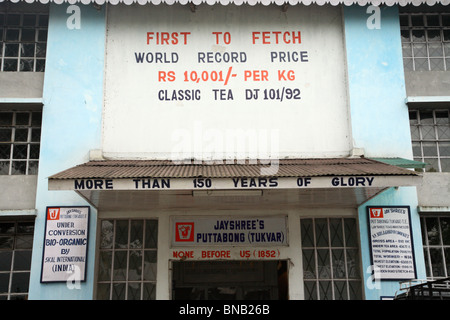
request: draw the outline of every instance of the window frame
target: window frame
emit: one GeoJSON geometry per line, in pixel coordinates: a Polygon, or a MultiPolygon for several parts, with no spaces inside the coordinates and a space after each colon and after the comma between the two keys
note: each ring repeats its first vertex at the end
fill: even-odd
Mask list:
{"type": "Polygon", "coordinates": [[[426,275],[428,280],[436,280],[445,278],[450,277],[450,243],[446,244],[444,243],[442,235],[442,219],[449,220],[448,226],[450,226],[450,218],[449,213],[445,214],[432,215],[428,214],[423,214],[420,216],[422,237],[426,271],[426,275]],[[439,243],[437,244],[430,243],[430,238],[427,231],[428,227],[428,222],[433,219],[436,219],[438,223],[438,231],[439,243]],[[442,267],[444,274],[435,276],[434,271],[431,250],[435,250],[440,252],[440,256],[442,260],[442,267]],[[446,257],[446,250],[448,255],[446,257]]]}
{"type": "Polygon", "coordinates": [[[3,172],[2,166],[0,166],[0,175],[37,175],[38,171],[40,155],[42,120],[42,116],[43,114],[41,108],[37,109],[33,108],[21,110],[13,109],[7,109],[2,107],[0,110],[0,130],[4,130],[6,132],[4,141],[0,141],[0,148],[4,146],[5,154],[0,153],[0,164],[8,164],[7,172],[3,172]],[[20,146],[26,146],[26,158],[17,158],[14,150],[20,146]],[[27,136],[26,141],[20,140],[16,141],[17,136],[16,134],[18,130],[27,130],[27,136]],[[17,114],[28,114],[28,123],[26,124],[17,123],[17,114]],[[13,168],[15,163],[25,163],[25,173],[20,172],[21,168],[17,169],[13,168]],[[6,118],[6,114],[11,114],[12,118],[10,123],[3,122],[6,118]],[[10,141],[7,141],[7,136],[9,130],[11,130],[10,141]],[[38,139],[34,136],[34,132],[38,132],[38,139]],[[37,115],[39,123],[34,120],[37,115]],[[6,157],[8,150],[9,145],[9,157],[6,157]],[[33,168],[30,164],[32,163],[36,165],[33,168]],[[5,117],[2,122],[2,115],[5,117]],[[34,155],[37,157],[30,157],[34,155]]]}
{"type": "Polygon", "coordinates": [[[144,294],[144,284],[153,285],[153,299],[156,299],[156,290],[158,254],[158,246],[159,220],[156,218],[131,218],[127,219],[119,218],[106,218],[99,221],[99,238],[97,260],[96,285],[96,299],[101,300],[117,300],[114,296],[114,285],[124,285],[124,300],[129,300],[129,295],[128,290],[130,284],[140,284],[140,300],[143,300],[144,294]],[[142,255],[140,280],[129,280],[130,254],[135,251],[139,251],[142,255]],[[141,247],[133,247],[130,242],[131,230],[133,221],[143,221],[143,233],[142,235],[143,243],[141,247]],[[114,279],[116,252],[126,253],[126,260],[125,279],[114,279]],[[116,248],[117,222],[127,221],[128,225],[127,238],[127,245],[122,248],[116,248]],[[155,279],[151,280],[144,279],[145,265],[145,252],[153,252],[155,256],[154,266],[155,274],[155,279]],[[148,222],[156,224],[155,229],[157,233],[153,235],[155,243],[155,247],[146,247],[144,243],[146,238],[146,227],[148,222]],[[110,263],[109,274],[109,280],[101,279],[100,273],[104,270],[102,264],[103,263],[102,256],[103,253],[111,253],[110,260],[106,262],[110,263]],[[111,247],[104,246],[103,242],[106,238],[108,234],[103,235],[103,222],[112,222],[113,224],[111,243],[111,247]],[[100,286],[109,286],[109,297],[100,297],[101,293],[100,286]]]}
{"type": "Polygon", "coordinates": [[[21,10],[20,7],[8,6],[4,7],[0,6],[0,72],[44,72],[45,70],[49,12],[39,11],[33,12],[21,10]],[[25,36],[29,30],[34,30],[34,37],[28,39],[25,36]],[[26,17],[34,15],[34,25],[29,24],[26,17]],[[18,17],[19,22],[8,23],[10,17],[18,17]],[[11,63],[11,68],[5,67],[5,60],[11,63]],[[28,55],[24,56],[25,52],[28,55]]]}
{"type": "Polygon", "coordinates": [[[351,294],[350,289],[350,282],[354,283],[354,288],[358,288],[359,295],[356,299],[360,300],[364,299],[364,290],[363,275],[361,267],[361,255],[360,244],[358,239],[359,231],[358,222],[357,218],[349,217],[306,217],[300,219],[301,239],[301,245],[303,265],[303,284],[305,295],[305,300],[321,300],[322,295],[320,291],[322,288],[319,282],[324,281],[331,283],[331,300],[337,300],[335,282],[345,282],[346,290],[346,300],[354,299],[351,294]],[[334,274],[333,259],[333,250],[342,250],[344,255],[344,259],[345,277],[336,278],[334,274]],[[343,246],[334,246],[331,242],[331,232],[330,221],[338,219],[341,220],[342,236],[343,242],[343,246]],[[318,245],[318,240],[316,230],[316,220],[327,220],[327,225],[328,245],[318,245]],[[328,260],[330,269],[329,271],[330,277],[321,277],[320,274],[318,259],[318,250],[327,250],[328,260]],[[305,250],[313,250],[314,258],[314,277],[305,277],[305,250]],[[312,223],[313,241],[312,247],[304,244],[304,237],[302,221],[311,219],[312,223]],[[358,274],[356,277],[349,277],[349,267],[348,250],[355,250],[357,260],[354,267],[358,274]],[[347,243],[346,225],[345,220],[353,220],[354,224],[354,246],[347,243]],[[307,282],[311,283],[315,286],[314,290],[316,297],[308,297],[307,292],[307,282]]]}
{"type": "Polygon", "coordinates": [[[418,169],[424,172],[450,172],[450,108],[424,108],[416,107],[414,108],[409,108],[409,117],[414,160],[430,164],[426,161],[434,160],[437,164],[437,168],[427,166],[423,169],[418,169]],[[436,154],[434,155],[426,154],[423,146],[427,144],[435,147],[436,154]],[[435,115],[438,113],[447,113],[447,123],[441,123],[436,119],[441,119],[435,115]],[[432,113],[432,123],[423,122],[422,115],[432,113]],[[446,130],[448,137],[442,138],[440,128],[446,128],[446,130]],[[432,130],[428,132],[427,136],[424,135],[424,128],[432,127],[432,130]],[[449,149],[445,153],[449,155],[443,155],[441,151],[449,149]],[[444,166],[442,160],[446,160],[447,164],[444,166]],[[412,114],[416,114],[414,118],[411,117],[412,114]],[[432,132],[433,137],[428,136],[432,132]]]}
{"type": "Polygon", "coordinates": [[[13,238],[12,248],[0,248],[0,253],[11,251],[10,270],[0,270],[0,275],[9,275],[8,282],[8,291],[0,293],[0,299],[5,298],[9,300],[21,298],[26,299],[28,298],[28,294],[31,269],[31,257],[33,250],[33,245],[35,225],[34,219],[21,219],[11,220],[1,219],[0,224],[14,224],[14,231],[12,232],[0,233],[0,237],[4,238],[9,237],[13,238]],[[14,279],[14,276],[19,274],[24,275],[28,274],[28,283],[26,292],[14,292],[12,287],[14,279]],[[16,269],[14,265],[16,261],[16,257],[19,252],[29,252],[30,258],[30,263],[28,269],[16,269]],[[30,245],[22,248],[18,247],[18,237],[28,236],[31,240],[30,245]],[[32,225],[31,232],[20,232],[20,225],[32,225]]]}
{"type": "Polygon", "coordinates": [[[450,12],[400,12],[399,16],[400,24],[403,59],[405,71],[450,71],[450,12]],[[430,17],[438,17],[439,25],[429,25],[430,17]],[[419,68],[419,59],[426,60],[426,68],[419,68]],[[442,66],[437,68],[431,63],[436,60],[441,60],[442,66]],[[433,31],[437,35],[436,31],[439,31],[439,40],[430,37],[433,31]],[[412,21],[417,19],[420,16],[422,21],[421,25],[417,25],[412,21]],[[418,35],[423,32],[423,39],[416,38],[414,34],[418,35]],[[417,55],[420,51],[422,55],[417,55]],[[440,55],[436,54],[440,51],[440,55]],[[434,50],[430,49],[437,48],[434,50]]]}

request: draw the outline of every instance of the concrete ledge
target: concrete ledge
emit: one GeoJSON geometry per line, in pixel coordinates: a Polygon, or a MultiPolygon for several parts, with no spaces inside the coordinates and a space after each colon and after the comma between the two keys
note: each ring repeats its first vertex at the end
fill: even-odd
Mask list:
{"type": "Polygon", "coordinates": [[[0,210],[0,217],[15,217],[19,216],[34,217],[37,215],[37,210],[35,209],[30,209],[28,210],[0,210]]]}

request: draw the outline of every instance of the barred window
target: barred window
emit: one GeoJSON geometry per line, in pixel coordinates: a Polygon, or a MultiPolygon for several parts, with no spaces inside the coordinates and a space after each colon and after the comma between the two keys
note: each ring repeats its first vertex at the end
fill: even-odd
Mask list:
{"type": "Polygon", "coordinates": [[[0,221],[0,300],[23,300],[28,298],[28,292],[31,264],[31,260],[33,241],[34,225],[34,221],[0,221]]]}
{"type": "Polygon", "coordinates": [[[301,233],[305,300],[357,300],[362,299],[362,285],[360,267],[359,247],[357,237],[357,226],[356,219],[350,218],[317,218],[315,219],[301,219],[301,233]]]}
{"type": "Polygon", "coordinates": [[[421,217],[422,235],[426,269],[428,278],[432,280],[450,277],[450,218],[442,216],[442,217],[437,216],[435,217],[421,217]]]}
{"type": "Polygon", "coordinates": [[[45,64],[48,24],[48,13],[22,13],[14,12],[0,12],[0,71],[25,72],[43,72],[45,68],[45,64]]]}
{"type": "Polygon", "coordinates": [[[41,125],[42,111],[0,111],[0,175],[37,175],[40,147],[41,125]]]}
{"type": "Polygon", "coordinates": [[[427,110],[423,109],[417,110],[411,109],[409,112],[410,124],[414,159],[428,164],[424,170],[427,172],[450,172],[450,122],[448,109],[433,109],[427,110]]]}
{"type": "Polygon", "coordinates": [[[404,68],[408,71],[450,71],[450,13],[400,13],[400,20],[404,68]]]}
{"type": "Polygon", "coordinates": [[[157,243],[158,233],[158,220],[102,220],[101,227],[97,291],[97,299],[106,300],[155,300],[156,296],[157,243]]]}

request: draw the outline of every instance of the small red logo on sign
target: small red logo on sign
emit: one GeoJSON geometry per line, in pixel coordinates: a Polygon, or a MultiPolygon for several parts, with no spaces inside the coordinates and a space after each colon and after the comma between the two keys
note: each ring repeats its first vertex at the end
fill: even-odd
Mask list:
{"type": "Polygon", "coordinates": [[[60,216],[60,208],[49,208],[48,210],[47,219],[50,220],[59,220],[60,216]]]}
{"type": "Polygon", "coordinates": [[[370,217],[373,218],[383,218],[383,209],[381,208],[370,208],[370,217]]]}
{"type": "Polygon", "coordinates": [[[175,224],[176,230],[175,240],[178,242],[190,242],[194,241],[194,223],[192,222],[181,222],[175,224]]]}

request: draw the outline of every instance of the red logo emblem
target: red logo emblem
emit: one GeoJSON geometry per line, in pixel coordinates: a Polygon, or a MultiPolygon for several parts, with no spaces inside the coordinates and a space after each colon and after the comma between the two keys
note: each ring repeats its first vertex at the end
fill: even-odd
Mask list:
{"type": "Polygon", "coordinates": [[[175,224],[176,231],[175,238],[176,242],[190,242],[194,241],[194,223],[192,222],[180,222],[175,224]]]}
{"type": "Polygon", "coordinates": [[[47,218],[49,220],[59,220],[60,216],[60,208],[50,208],[48,209],[47,218]]]}
{"type": "Polygon", "coordinates": [[[370,217],[373,218],[383,218],[383,209],[381,208],[370,208],[370,217]]]}

